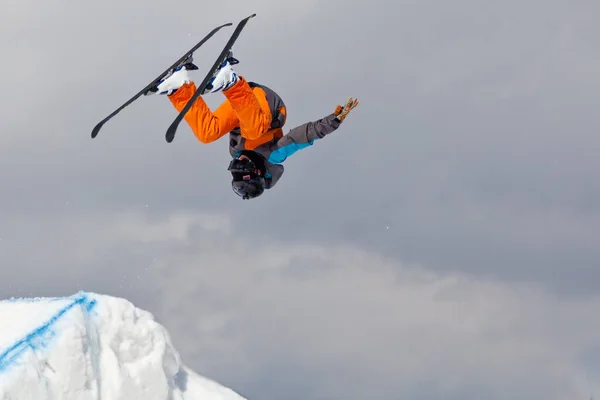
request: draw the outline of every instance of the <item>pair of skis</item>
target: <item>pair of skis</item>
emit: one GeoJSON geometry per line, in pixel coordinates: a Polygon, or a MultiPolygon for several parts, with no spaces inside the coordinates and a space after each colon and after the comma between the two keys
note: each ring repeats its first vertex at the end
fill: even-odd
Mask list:
{"type": "MultiPolygon", "coordinates": [[[[232,47],[247,23],[252,18],[257,14],[252,14],[239,22],[227,43],[224,47],[221,53],[204,79],[197,87],[196,91],[166,131],[166,142],[172,142],[179,124],[200,95],[202,95],[209,84],[211,79],[217,72],[222,63],[226,60],[232,47]]],[[[210,32],[200,41],[173,64],[139,92],[126,102],[98,123],[92,131],[91,137],[95,138],[104,124],[141,96],[150,94],[162,79],[172,74],[174,70],[180,66],[185,64],[195,51],[221,29],[227,26],[231,26],[233,23],[227,23],[215,28],[210,32]]]]}

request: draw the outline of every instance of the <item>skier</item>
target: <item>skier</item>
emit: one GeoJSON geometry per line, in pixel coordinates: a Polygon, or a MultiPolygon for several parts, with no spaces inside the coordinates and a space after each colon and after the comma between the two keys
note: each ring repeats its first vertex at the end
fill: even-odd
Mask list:
{"type": "MultiPolygon", "coordinates": [[[[232,65],[240,63],[230,52],[228,57],[220,67],[202,94],[222,92],[226,98],[213,113],[200,96],[185,115],[185,119],[199,141],[203,143],[211,143],[229,133],[229,148],[232,159],[228,168],[232,176],[232,190],[243,199],[256,198],[276,184],[284,172],[283,162],[290,156],[299,150],[312,145],[314,141],[322,138],[336,130],[344,120],[349,112],[358,104],[358,100],[350,98],[344,106],[338,105],[332,113],[320,119],[297,126],[284,135],[282,129],[286,121],[287,111],[284,103],[280,96],[268,87],[254,82],[250,82],[233,70],[232,65]]],[[[158,93],[167,96],[177,111],[181,111],[197,89],[195,84],[189,76],[188,71],[198,69],[190,57],[185,64],[176,69],[173,74],[163,79],[157,86],[158,93]]]]}

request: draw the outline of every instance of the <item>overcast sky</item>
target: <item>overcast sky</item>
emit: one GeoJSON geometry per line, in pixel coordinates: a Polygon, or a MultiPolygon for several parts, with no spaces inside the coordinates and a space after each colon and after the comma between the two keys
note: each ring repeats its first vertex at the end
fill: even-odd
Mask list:
{"type": "MultiPolygon", "coordinates": [[[[322,1],[231,0],[222,2],[133,0],[100,2],[3,0],[0,12],[0,49],[2,53],[0,111],[0,296],[59,296],[84,290],[124,297],[154,314],[171,333],[184,361],[198,372],[233,388],[251,400],[536,399],[586,399],[600,396],[600,156],[599,3],[594,1],[506,0],[501,2],[408,0],[322,1]],[[257,200],[242,202],[230,189],[228,139],[203,146],[183,122],[171,144],[163,138],[176,112],[164,96],[143,97],[104,126],[96,140],[89,137],[95,124],[147,84],[216,25],[237,20],[256,12],[235,46],[239,74],[277,90],[289,107],[286,129],[325,116],[352,95],[361,101],[337,132],[285,161],[286,172],[276,187],[257,200]]],[[[201,71],[191,75],[200,81],[234,28],[226,28],[194,54],[201,71]]],[[[221,93],[205,97],[213,109],[225,98],[221,93]]]]}

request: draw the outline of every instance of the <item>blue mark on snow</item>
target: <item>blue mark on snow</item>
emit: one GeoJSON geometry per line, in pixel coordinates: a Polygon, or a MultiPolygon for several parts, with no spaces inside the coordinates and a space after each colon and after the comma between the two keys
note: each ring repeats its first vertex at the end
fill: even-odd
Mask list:
{"type": "Polygon", "coordinates": [[[97,301],[89,298],[83,293],[79,293],[72,302],[57,312],[47,321],[37,328],[32,331],[0,354],[0,373],[4,372],[10,366],[15,363],[19,356],[29,349],[34,350],[47,347],[48,341],[55,336],[55,332],[51,329],[54,324],[70,310],[75,306],[84,305],[86,312],[90,312],[96,305],[97,301]]]}

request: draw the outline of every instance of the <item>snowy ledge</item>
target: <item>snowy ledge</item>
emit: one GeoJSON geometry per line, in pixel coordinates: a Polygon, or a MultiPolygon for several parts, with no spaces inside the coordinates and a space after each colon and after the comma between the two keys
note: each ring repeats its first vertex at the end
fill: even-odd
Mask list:
{"type": "Polygon", "coordinates": [[[168,331],[156,321],[151,313],[137,308],[127,300],[93,293],[80,292],[73,296],[61,298],[31,298],[0,301],[0,320],[4,321],[0,330],[0,399],[17,399],[21,400],[51,398],[68,400],[103,399],[188,400],[192,399],[215,400],[246,400],[233,391],[192,371],[183,364],[178,353],[171,343],[168,331]]]}

